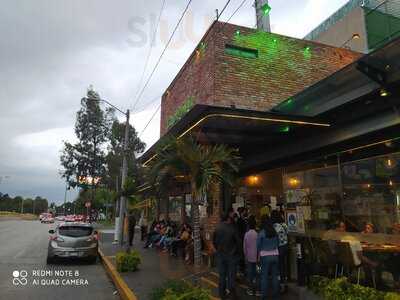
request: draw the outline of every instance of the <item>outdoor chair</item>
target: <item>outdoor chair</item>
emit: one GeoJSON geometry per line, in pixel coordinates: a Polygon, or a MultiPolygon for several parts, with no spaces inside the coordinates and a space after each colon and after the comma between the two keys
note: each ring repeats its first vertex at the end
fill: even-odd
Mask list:
{"type": "Polygon", "coordinates": [[[339,265],[338,266],[338,261],[334,250],[336,247],[336,242],[334,241],[330,241],[319,239],[315,241],[315,244],[317,257],[320,265],[326,267],[330,270],[331,268],[335,270],[335,273],[334,278],[337,278],[339,265]]]}
{"type": "Polygon", "coordinates": [[[337,259],[341,266],[341,276],[343,276],[344,270],[345,267],[348,271],[348,275],[350,275],[352,270],[356,269],[357,271],[357,285],[358,283],[359,285],[361,268],[362,268],[361,264],[357,265],[354,259],[353,253],[349,242],[343,242],[340,241],[336,242],[336,249],[337,259]]]}

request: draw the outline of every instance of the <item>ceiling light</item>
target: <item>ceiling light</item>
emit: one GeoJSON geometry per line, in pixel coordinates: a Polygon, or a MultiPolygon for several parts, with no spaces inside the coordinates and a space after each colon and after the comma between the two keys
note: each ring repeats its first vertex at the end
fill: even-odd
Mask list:
{"type": "Polygon", "coordinates": [[[380,90],[380,95],[381,97],[385,97],[389,95],[389,92],[383,88],[381,89],[380,90]]]}

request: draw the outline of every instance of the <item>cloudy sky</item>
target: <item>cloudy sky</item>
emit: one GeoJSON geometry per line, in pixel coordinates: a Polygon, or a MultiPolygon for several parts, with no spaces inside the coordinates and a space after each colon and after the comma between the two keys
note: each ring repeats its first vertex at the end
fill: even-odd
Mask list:
{"type": "MultiPolygon", "coordinates": [[[[63,140],[74,141],[73,127],[76,113],[89,84],[105,98],[123,109],[132,109],[138,92],[145,61],[150,49],[152,55],[144,78],[147,78],[186,4],[187,0],[167,0],[161,19],[161,25],[155,40],[154,46],[150,47],[152,35],[163,0],[142,1],[134,0],[109,1],[105,0],[3,0],[0,17],[0,192],[28,197],[43,196],[57,203],[63,202],[65,185],[59,175],[59,155],[63,140]]],[[[158,107],[161,95],[178,71],[214,18],[216,8],[222,8],[227,0],[193,0],[189,12],[148,87],[139,100],[131,119],[134,126],[140,132],[158,107]]],[[[301,38],[346,2],[345,0],[270,0],[272,32],[301,38]]],[[[249,0],[230,21],[234,23],[254,28],[255,22],[253,1],[249,0]]],[[[150,147],[159,137],[159,112],[141,137],[150,147]]],[[[226,20],[243,0],[232,0],[221,19],[226,20]]],[[[67,200],[72,200],[76,193],[70,192],[67,200]]]]}

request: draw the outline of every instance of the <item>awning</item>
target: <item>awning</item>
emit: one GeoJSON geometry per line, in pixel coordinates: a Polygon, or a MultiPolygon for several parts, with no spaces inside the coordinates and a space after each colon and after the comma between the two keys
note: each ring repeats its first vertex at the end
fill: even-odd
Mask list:
{"type": "MultiPolygon", "coordinates": [[[[204,105],[195,105],[176,125],[169,130],[168,135],[180,138],[190,134],[195,134],[196,139],[202,143],[213,144],[222,143],[239,149],[242,156],[253,153],[256,148],[260,149],[277,143],[281,144],[291,139],[309,135],[321,130],[325,130],[329,128],[330,124],[316,118],[289,116],[276,113],[255,111],[204,105]]],[[[162,138],[139,158],[146,165],[153,158],[157,148],[166,137],[162,138]]]]}

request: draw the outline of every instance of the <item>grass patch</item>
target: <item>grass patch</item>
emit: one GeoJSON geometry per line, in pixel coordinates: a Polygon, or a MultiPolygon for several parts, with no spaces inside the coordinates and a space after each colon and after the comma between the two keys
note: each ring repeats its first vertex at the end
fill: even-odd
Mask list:
{"type": "Polygon", "coordinates": [[[162,286],[154,290],[150,296],[150,300],[211,300],[211,295],[209,290],[202,288],[193,286],[187,283],[182,280],[170,280],[165,282],[162,286]]]}

